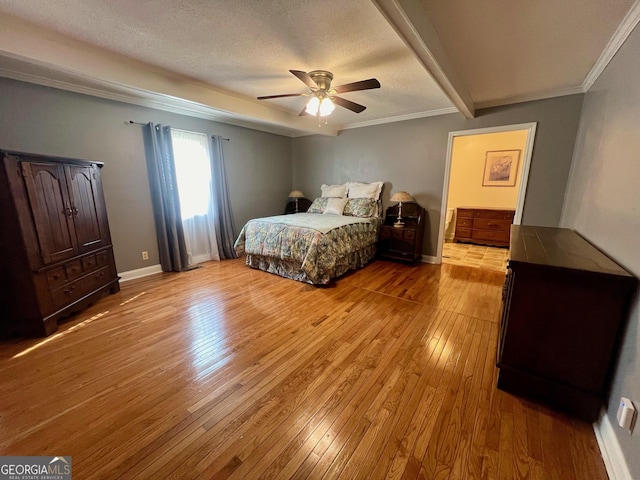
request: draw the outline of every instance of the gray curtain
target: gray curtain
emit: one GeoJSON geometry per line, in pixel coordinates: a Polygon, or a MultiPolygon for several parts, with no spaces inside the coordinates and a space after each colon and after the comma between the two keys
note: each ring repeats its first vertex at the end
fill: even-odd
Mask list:
{"type": "Polygon", "coordinates": [[[211,160],[214,217],[216,237],[220,258],[225,259],[236,258],[237,256],[234,248],[235,232],[228,194],[223,152],[223,138],[219,136],[209,136],[211,160]]]}
{"type": "Polygon", "coordinates": [[[146,158],[159,251],[162,270],[166,272],[184,270],[188,264],[187,252],[182,224],[171,137],[171,130],[169,126],[155,125],[151,122],[143,126],[146,158]]]}

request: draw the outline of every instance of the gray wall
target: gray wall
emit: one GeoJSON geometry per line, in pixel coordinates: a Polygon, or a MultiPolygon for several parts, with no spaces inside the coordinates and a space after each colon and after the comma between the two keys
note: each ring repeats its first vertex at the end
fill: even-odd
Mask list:
{"type": "Polygon", "coordinates": [[[147,175],[141,126],[125,124],[129,120],[167,124],[177,128],[205,133],[218,134],[231,140],[223,143],[233,215],[237,232],[249,218],[282,213],[292,184],[291,145],[290,138],[200,119],[0,78],[0,148],[28,152],[87,159],[106,163],[102,173],[108,213],[117,267],[120,272],[158,264],[158,252],[147,175]],[[141,251],[149,251],[149,261],[142,261],[141,251]]]}
{"type": "Polygon", "coordinates": [[[345,181],[385,181],[384,203],[386,208],[391,191],[406,190],[428,211],[429,217],[423,250],[426,255],[436,255],[448,137],[449,132],[489,127],[534,122],[538,123],[522,220],[523,224],[550,226],[558,226],[580,117],[583,95],[568,96],[478,111],[478,117],[467,121],[461,114],[453,114],[348,130],[344,131],[337,137],[302,136],[293,140],[293,186],[302,190],[309,199],[319,196],[321,183],[341,183],[345,181]]]}
{"type": "MultiPolygon", "coordinates": [[[[640,237],[640,68],[638,62],[640,55],[640,27],[636,26],[633,32],[585,97],[573,164],[562,217],[562,225],[576,230],[609,255],[637,277],[640,277],[640,254],[638,249],[640,237]]],[[[623,342],[608,404],[607,412],[631,473],[631,478],[640,479],[640,429],[637,424],[632,435],[617,427],[616,413],[620,396],[631,398],[636,407],[640,409],[640,334],[638,326],[640,319],[640,307],[636,296],[623,342]]]]}

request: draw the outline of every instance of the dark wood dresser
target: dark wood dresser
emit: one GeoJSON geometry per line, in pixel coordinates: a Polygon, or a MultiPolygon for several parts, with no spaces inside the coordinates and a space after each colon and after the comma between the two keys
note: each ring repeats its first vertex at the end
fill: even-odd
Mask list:
{"type": "Polygon", "coordinates": [[[424,208],[416,203],[402,203],[402,218],[405,224],[403,227],[393,227],[398,217],[398,205],[391,206],[387,209],[384,223],[381,227],[378,248],[378,257],[391,260],[399,260],[409,262],[420,262],[422,259],[422,250],[424,235],[426,213],[424,208]]]}
{"type": "Polygon", "coordinates": [[[0,264],[1,271],[0,300],[2,311],[0,322],[0,334],[47,335],[57,330],[58,319],[80,310],[105,292],[115,293],[119,288],[100,176],[101,163],[0,151],[1,164],[0,171],[0,264]]]}
{"type": "Polygon", "coordinates": [[[515,210],[511,209],[492,208],[458,207],[456,214],[456,222],[454,242],[458,242],[473,243],[485,245],[505,247],[509,245],[509,240],[510,228],[514,218],[515,210]]]}
{"type": "Polygon", "coordinates": [[[499,369],[498,388],[520,395],[540,400],[585,420],[593,421],[598,417],[603,401],[607,394],[620,333],[627,319],[629,305],[638,280],[573,231],[566,229],[514,225],[511,231],[510,256],[504,288],[497,362],[499,369]]]}

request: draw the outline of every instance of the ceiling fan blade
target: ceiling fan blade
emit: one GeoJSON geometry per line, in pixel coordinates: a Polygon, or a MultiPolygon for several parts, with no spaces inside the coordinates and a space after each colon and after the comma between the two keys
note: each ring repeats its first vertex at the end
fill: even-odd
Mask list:
{"type": "Polygon", "coordinates": [[[362,105],[356,103],[337,96],[330,97],[334,103],[342,107],[350,110],[356,113],[360,113],[366,109],[366,107],[362,105]]]}
{"type": "Polygon", "coordinates": [[[272,99],[276,98],[293,97],[300,96],[304,95],[300,93],[297,93],[293,94],[282,94],[278,95],[262,96],[256,98],[259,100],[272,99]]]}
{"type": "Polygon", "coordinates": [[[293,70],[289,70],[292,74],[298,78],[303,82],[310,88],[312,89],[316,89],[319,87],[318,86],[311,77],[307,73],[303,71],[293,70]]]}
{"type": "Polygon", "coordinates": [[[372,79],[364,80],[347,84],[342,85],[332,88],[338,93],[343,93],[353,91],[364,90],[371,89],[380,88],[380,83],[377,79],[373,78],[372,79]]]}
{"type": "Polygon", "coordinates": [[[306,111],[306,104],[301,111],[298,116],[302,116],[309,115],[306,111]]]}

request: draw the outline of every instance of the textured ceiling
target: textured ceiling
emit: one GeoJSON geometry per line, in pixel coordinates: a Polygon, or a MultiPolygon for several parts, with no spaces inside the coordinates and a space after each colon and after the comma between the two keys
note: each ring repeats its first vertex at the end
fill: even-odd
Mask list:
{"type": "Polygon", "coordinates": [[[455,68],[467,82],[468,90],[476,105],[498,105],[514,100],[551,96],[580,86],[635,0],[571,0],[499,1],[457,0],[453,1],[423,0],[423,5],[437,33],[455,68]]]}
{"type": "Polygon", "coordinates": [[[298,97],[258,102],[255,96],[308,91],[305,85],[289,73],[289,69],[305,70],[324,69],[334,72],[334,86],[374,77],[382,83],[381,89],[343,94],[345,98],[368,106],[360,115],[337,107],[329,122],[338,129],[384,121],[449,112],[456,102],[437,75],[458,79],[454,87],[478,106],[545,97],[578,90],[630,8],[634,0],[555,0],[479,2],[475,0],[320,0],[231,0],[0,0],[0,75],[12,77],[20,69],[38,84],[38,77],[58,78],[60,85],[83,84],[94,90],[123,91],[122,95],[132,95],[132,91],[148,97],[158,92],[167,103],[177,98],[249,121],[283,126],[285,134],[314,132],[313,119],[296,117],[305,100],[298,97]],[[420,52],[406,46],[404,32],[416,33],[424,20],[436,35],[418,42],[426,53],[438,61],[436,67],[420,59],[420,52]],[[404,8],[401,22],[389,18],[387,8],[404,8]]]}

